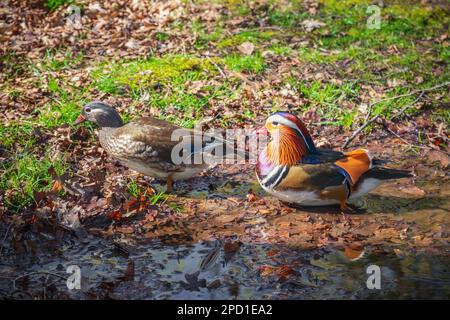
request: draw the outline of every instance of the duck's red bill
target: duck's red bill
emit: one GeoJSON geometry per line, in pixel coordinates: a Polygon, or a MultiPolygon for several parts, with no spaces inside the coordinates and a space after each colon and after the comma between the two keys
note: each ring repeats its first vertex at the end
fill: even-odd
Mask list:
{"type": "Polygon", "coordinates": [[[85,121],[87,119],[81,114],[80,114],[75,121],[74,124],[77,125],[85,121]]]}

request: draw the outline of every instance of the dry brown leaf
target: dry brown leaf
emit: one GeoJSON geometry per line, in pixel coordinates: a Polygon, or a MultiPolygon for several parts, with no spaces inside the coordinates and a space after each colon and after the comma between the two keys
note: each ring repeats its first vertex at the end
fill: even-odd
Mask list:
{"type": "Polygon", "coordinates": [[[245,42],[238,46],[238,49],[242,54],[247,55],[251,55],[254,51],[255,47],[253,43],[249,42],[245,42]]]}
{"type": "Polygon", "coordinates": [[[345,247],[344,251],[344,255],[351,261],[355,261],[361,258],[364,254],[364,249],[362,245],[360,244],[351,244],[347,247],[345,247]]]}
{"type": "Polygon", "coordinates": [[[425,192],[425,191],[416,186],[412,185],[413,186],[406,186],[402,188],[401,187],[401,192],[407,195],[420,198],[424,197],[426,193],[425,192]]]}
{"type": "Polygon", "coordinates": [[[232,222],[235,220],[236,220],[237,216],[233,215],[221,215],[217,217],[216,216],[216,221],[217,221],[224,224],[232,222]]]}
{"type": "Polygon", "coordinates": [[[450,164],[450,157],[446,154],[440,151],[435,150],[431,150],[431,151],[427,153],[428,160],[432,163],[439,163],[441,168],[443,169],[447,168],[450,164]]]}

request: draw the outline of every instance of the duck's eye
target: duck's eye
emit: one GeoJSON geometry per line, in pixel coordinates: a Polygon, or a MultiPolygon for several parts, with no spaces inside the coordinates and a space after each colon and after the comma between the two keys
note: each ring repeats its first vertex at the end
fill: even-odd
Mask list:
{"type": "Polygon", "coordinates": [[[275,121],[273,122],[272,123],[273,126],[277,126],[279,123],[275,121]]]}
{"type": "Polygon", "coordinates": [[[91,111],[91,108],[87,107],[89,108],[85,108],[85,112],[88,113],[92,112],[91,111]]]}

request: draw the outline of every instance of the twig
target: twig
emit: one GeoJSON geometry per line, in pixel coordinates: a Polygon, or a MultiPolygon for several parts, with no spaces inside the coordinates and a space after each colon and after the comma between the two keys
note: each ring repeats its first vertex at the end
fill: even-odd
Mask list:
{"type": "Polygon", "coordinates": [[[400,117],[408,108],[412,106],[416,103],[422,98],[425,93],[425,91],[422,91],[418,97],[411,103],[403,107],[396,115],[392,116],[390,120],[392,121],[393,120],[396,118],[400,117]]]}
{"type": "Polygon", "coordinates": [[[376,115],[369,120],[367,121],[361,126],[348,138],[347,138],[342,147],[344,149],[348,146],[351,141],[361,132],[369,125],[376,120],[377,120],[380,115],[376,115]]]}
{"type": "Polygon", "coordinates": [[[383,123],[383,128],[390,133],[399,139],[404,143],[409,146],[414,147],[418,147],[420,148],[422,146],[417,146],[410,143],[388,127],[387,124],[383,123]]]}
{"type": "Polygon", "coordinates": [[[224,72],[212,59],[208,57],[208,59],[207,57],[208,61],[212,63],[218,70],[224,79],[225,77],[226,79],[226,74],[224,72]]]}
{"type": "Polygon", "coordinates": [[[350,137],[346,139],[342,147],[344,149],[351,143],[358,134],[362,132],[365,128],[376,120],[377,120],[380,115],[376,115],[369,119],[372,109],[374,105],[379,103],[396,99],[413,95],[420,93],[420,96],[412,103],[403,108],[396,116],[392,118],[392,119],[400,115],[408,108],[419,100],[423,95],[426,92],[432,91],[442,87],[450,85],[450,82],[446,82],[429,88],[415,90],[409,93],[395,96],[381,99],[370,104],[368,108],[368,113],[365,119],[364,124],[359,127],[350,137]]]}
{"type": "MultiPolygon", "coordinates": [[[[430,148],[425,146],[417,145],[413,144],[409,142],[398,134],[392,130],[385,124],[383,122],[383,128],[387,131],[393,135],[401,141],[406,145],[412,148],[417,148],[425,150],[430,150],[430,148]]],[[[449,154],[448,153],[444,151],[439,151],[447,154],[449,154]]]]}

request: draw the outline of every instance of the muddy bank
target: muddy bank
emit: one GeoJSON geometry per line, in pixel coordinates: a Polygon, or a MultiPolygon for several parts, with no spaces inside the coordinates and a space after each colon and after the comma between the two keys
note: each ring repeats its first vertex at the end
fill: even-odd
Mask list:
{"type": "MultiPolygon", "coordinates": [[[[113,208],[103,209],[101,198],[95,198],[97,206],[88,201],[71,208],[47,204],[47,211],[37,209],[21,215],[3,214],[1,227],[2,243],[0,268],[0,294],[3,298],[26,299],[107,299],[255,299],[384,298],[450,298],[449,213],[450,205],[448,172],[435,166],[404,160],[402,166],[415,170],[415,178],[386,183],[367,196],[352,203],[356,210],[347,222],[334,207],[301,209],[290,207],[264,194],[255,181],[250,165],[237,168],[215,168],[206,175],[178,184],[179,191],[157,206],[135,198],[127,213],[123,215],[123,204],[117,204],[121,209],[119,216],[113,208]],[[67,290],[66,279],[71,275],[66,272],[69,265],[81,267],[81,290],[67,290]],[[381,271],[381,290],[369,290],[366,285],[369,265],[378,265],[381,271]]],[[[151,182],[156,190],[161,186],[151,182]]]]}

